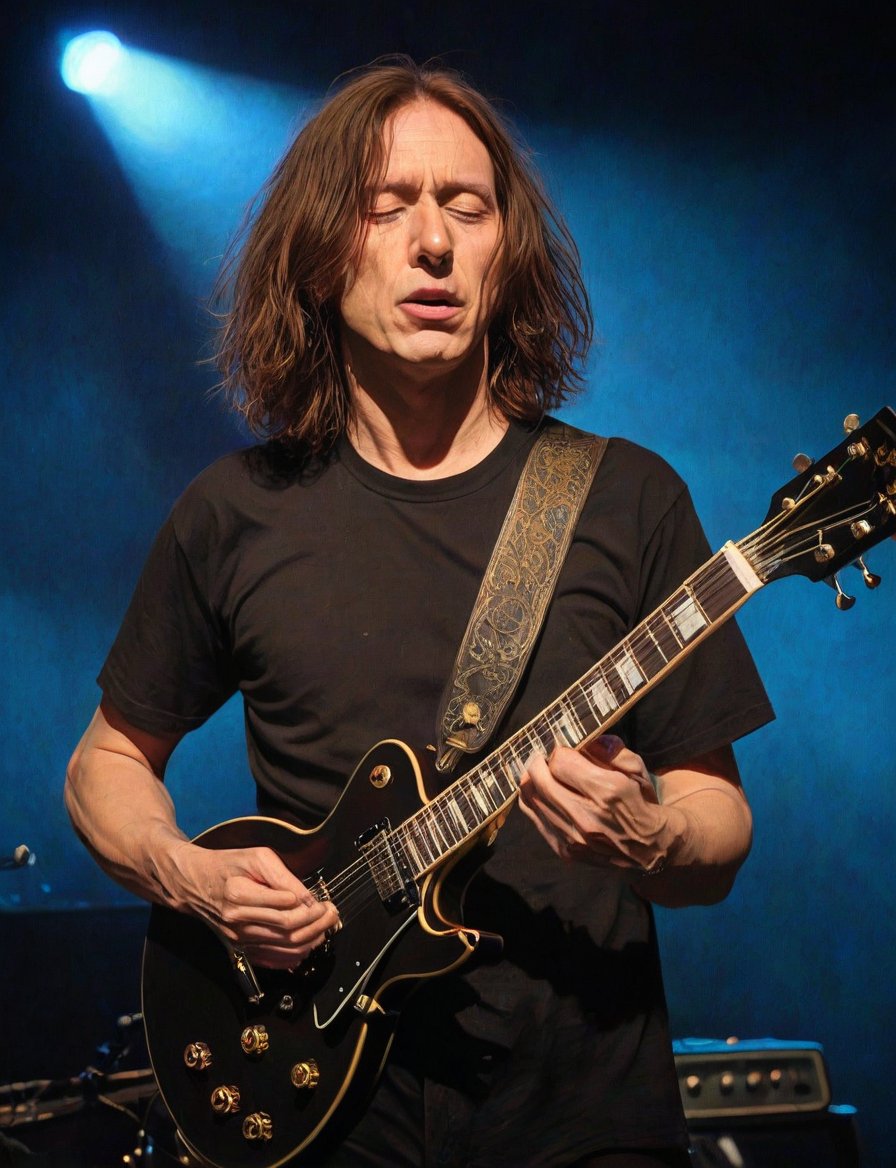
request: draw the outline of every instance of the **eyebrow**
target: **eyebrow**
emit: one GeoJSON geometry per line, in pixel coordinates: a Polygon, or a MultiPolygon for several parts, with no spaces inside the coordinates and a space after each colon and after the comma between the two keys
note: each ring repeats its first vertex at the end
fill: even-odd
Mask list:
{"type": "MultiPolygon", "coordinates": [[[[496,203],[495,196],[487,185],[474,181],[461,179],[443,184],[438,187],[438,194],[440,198],[449,199],[461,194],[468,193],[474,194],[490,207],[494,207],[496,203]]],[[[420,192],[421,184],[408,180],[399,179],[388,182],[384,182],[370,192],[374,197],[384,194],[394,194],[399,196],[416,195],[420,192]]]]}

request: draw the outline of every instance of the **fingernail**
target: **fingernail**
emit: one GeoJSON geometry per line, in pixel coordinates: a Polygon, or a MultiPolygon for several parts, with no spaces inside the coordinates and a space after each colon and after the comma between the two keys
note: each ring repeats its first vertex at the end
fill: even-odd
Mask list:
{"type": "Polygon", "coordinates": [[[596,745],[599,746],[608,761],[615,757],[624,747],[623,741],[617,736],[610,734],[605,734],[597,738],[596,745]]]}

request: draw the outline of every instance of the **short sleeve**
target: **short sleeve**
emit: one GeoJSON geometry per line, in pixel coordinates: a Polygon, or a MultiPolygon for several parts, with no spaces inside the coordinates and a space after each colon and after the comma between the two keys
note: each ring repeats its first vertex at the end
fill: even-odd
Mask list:
{"type": "MultiPolygon", "coordinates": [[[[155,539],[122,624],[97,681],[106,696],[132,724],[152,734],[182,733],[198,727],[226,701],[236,689],[225,632],[197,579],[197,570],[178,539],[173,512],[155,539]]],[[[192,549],[192,557],[204,560],[202,575],[209,579],[207,557],[201,549],[192,549]]]]}
{"type": "MultiPolygon", "coordinates": [[[[628,733],[651,770],[682,765],[697,756],[727,744],[773,719],[774,713],[736,620],[730,618],[678,664],[677,668],[637,705],[627,720],[628,733]]],[[[685,486],[662,517],[645,546],[639,584],[638,609],[635,623],[639,623],[674,593],[681,583],[710,558],[710,548],[685,486]]]]}

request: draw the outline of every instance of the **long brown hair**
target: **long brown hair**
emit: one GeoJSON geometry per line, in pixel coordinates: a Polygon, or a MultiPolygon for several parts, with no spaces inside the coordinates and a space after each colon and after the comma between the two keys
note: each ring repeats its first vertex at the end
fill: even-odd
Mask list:
{"type": "Polygon", "coordinates": [[[387,121],[394,112],[419,98],[438,102],[462,118],[488,149],[493,164],[502,230],[496,277],[497,299],[489,331],[489,391],[492,407],[507,417],[531,422],[581,389],[581,365],[591,340],[592,320],[575,244],[493,105],[454,72],[398,58],[357,71],[300,131],[260,194],[255,212],[228,253],[216,293],[227,300],[216,357],[226,395],[256,433],[304,442],[314,452],[324,451],[347,426],[352,414],[339,343],[339,306],[346,278],[358,256],[371,184],[385,165],[387,121]]]}

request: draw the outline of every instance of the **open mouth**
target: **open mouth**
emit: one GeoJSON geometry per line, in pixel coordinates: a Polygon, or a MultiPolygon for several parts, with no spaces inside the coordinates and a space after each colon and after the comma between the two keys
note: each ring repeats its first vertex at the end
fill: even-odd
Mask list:
{"type": "Polygon", "coordinates": [[[411,295],[401,302],[401,308],[409,315],[418,319],[431,320],[448,320],[459,312],[461,306],[457,299],[447,294],[431,294],[424,292],[419,292],[411,295]]]}

